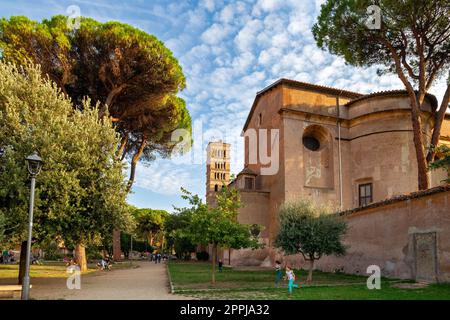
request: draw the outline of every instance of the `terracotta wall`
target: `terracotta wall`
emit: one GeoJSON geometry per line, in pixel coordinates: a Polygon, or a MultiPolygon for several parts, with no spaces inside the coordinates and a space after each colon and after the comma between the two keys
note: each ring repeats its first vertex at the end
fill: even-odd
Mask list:
{"type": "Polygon", "coordinates": [[[345,238],[345,244],[349,246],[347,254],[342,257],[324,257],[316,264],[316,268],[326,271],[331,271],[339,269],[347,273],[358,274],[365,274],[369,265],[379,265],[383,276],[398,278],[422,279],[433,281],[450,282],[450,187],[448,186],[417,194],[415,198],[404,197],[404,200],[394,200],[390,203],[349,213],[343,217],[348,221],[349,229],[345,238]],[[429,235],[436,238],[435,245],[426,238],[429,235]]]}

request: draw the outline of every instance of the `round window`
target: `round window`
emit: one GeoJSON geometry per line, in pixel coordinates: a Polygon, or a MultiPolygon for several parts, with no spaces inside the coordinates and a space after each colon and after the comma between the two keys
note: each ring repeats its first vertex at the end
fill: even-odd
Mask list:
{"type": "Polygon", "coordinates": [[[313,137],[307,136],[305,137],[303,137],[303,145],[308,149],[312,151],[316,151],[319,150],[320,146],[320,144],[319,140],[313,137]]]}

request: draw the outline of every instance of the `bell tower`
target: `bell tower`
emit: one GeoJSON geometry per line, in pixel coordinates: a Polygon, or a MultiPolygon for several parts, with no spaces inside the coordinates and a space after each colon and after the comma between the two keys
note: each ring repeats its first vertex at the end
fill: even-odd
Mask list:
{"type": "Polygon", "coordinates": [[[206,197],[207,203],[212,203],[215,199],[215,193],[219,191],[224,185],[228,185],[230,178],[230,144],[225,143],[221,140],[217,141],[209,142],[207,148],[207,158],[206,181],[206,197]]]}

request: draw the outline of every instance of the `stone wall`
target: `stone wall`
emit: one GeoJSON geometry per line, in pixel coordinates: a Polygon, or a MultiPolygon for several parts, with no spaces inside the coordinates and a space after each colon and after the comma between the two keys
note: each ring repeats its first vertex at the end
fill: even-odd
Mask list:
{"type": "Polygon", "coordinates": [[[398,278],[446,282],[450,282],[450,185],[414,193],[373,204],[366,208],[347,211],[341,214],[348,222],[349,229],[345,237],[344,241],[348,248],[347,255],[340,257],[323,257],[316,265],[317,269],[325,271],[341,270],[346,273],[359,274],[366,274],[366,270],[369,265],[377,265],[381,268],[383,276],[398,278]]]}

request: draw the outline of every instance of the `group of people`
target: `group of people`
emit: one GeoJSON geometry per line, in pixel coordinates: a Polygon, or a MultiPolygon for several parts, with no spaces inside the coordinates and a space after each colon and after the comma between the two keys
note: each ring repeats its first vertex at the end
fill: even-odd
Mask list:
{"type": "Polygon", "coordinates": [[[2,251],[2,255],[0,256],[1,262],[1,263],[5,264],[10,263],[14,263],[14,255],[12,251],[10,250],[6,250],[6,249],[2,251]]]}
{"type": "Polygon", "coordinates": [[[299,288],[299,285],[294,283],[295,280],[296,282],[296,277],[294,271],[287,264],[285,267],[285,275],[283,278],[282,273],[282,269],[281,262],[279,261],[275,261],[275,265],[276,277],[275,282],[278,287],[282,279],[286,281],[288,281],[288,289],[289,295],[292,295],[293,288],[299,288]]]}
{"type": "Polygon", "coordinates": [[[105,256],[107,257],[102,257],[98,264],[97,262],[97,267],[101,270],[106,270],[110,271],[112,266],[112,263],[109,257],[110,256],[105,256]]]}
{"type": "Polygon", "coordinates": [[[155,262],[155,264],[160,263],[162,262],[160,261],[165,261],[169,258],[168,257],[166,254],[156,253],[150,253],[149,256],[149,260],[155,262]]]}

